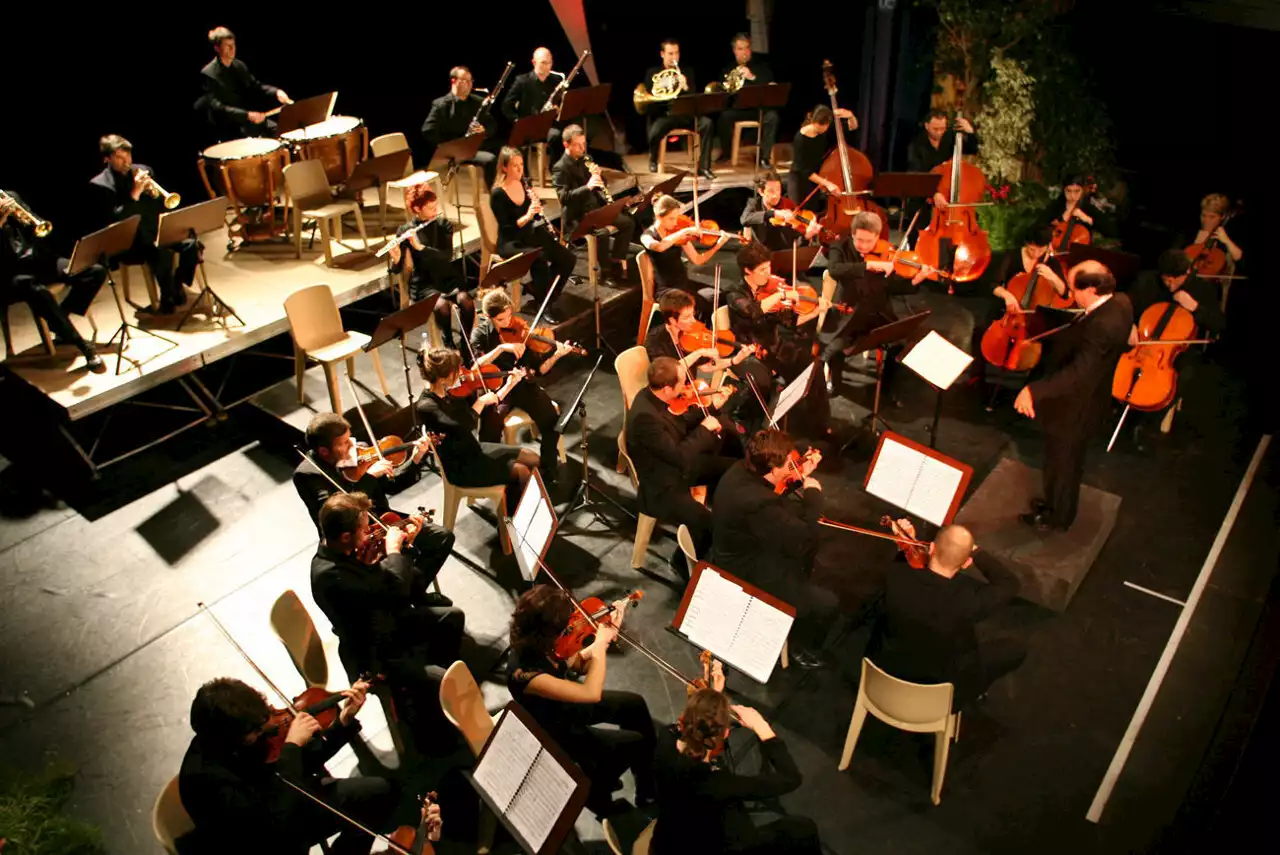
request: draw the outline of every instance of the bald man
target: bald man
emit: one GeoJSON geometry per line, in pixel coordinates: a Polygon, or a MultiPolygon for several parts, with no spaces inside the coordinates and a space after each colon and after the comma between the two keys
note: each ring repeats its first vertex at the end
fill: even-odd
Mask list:
{"type": "Polygon", "coordinates": [[[1129,333],[1133,323],[1133,310],[1128,295],[1116,293],[1116,282],[1110,270],[1097,261],[1085,261],[1068,270],[1067,284],[1076,307],[1082,311],[1070,326],[1046,338],[1040,378],[1022,388],[1014,403],[1016,411],[1038,422],[1045,435],[1043,475],[1044,497],[1033,501],[1031,510],[1020,517],[1023,522],[1041,532],[1068,530],[1075,521],[1087,443],[1097,420],[1110,401],[1110,389],[1118,359],[1127,349],[1129,333]]]}
{"type": "MultiPolygon", "coordinates": [[[[958,576],[960,570],[972,566],[975,545],[972,533],[960,524],[941,527],[929,549],[928,563],[925,569],[916,569],[898,559],[887,573],[880,616],[867,655],[878,667],[901,679],[924,684],[950,682],[955,686],[953,709],[958,709],[984,693],[996,679],[1020,666],[1026,655],[1025,645],[1015,639],[994,639],[979,644],[974,627],[1010,602],[1018,594],[1019,582],[1010,571],[993,562],[980,568],[989,583],[983,584],[970,575],[958,576]]],[[[903,530],[914,538],[915,528],[909,520],[898,521],[903,530]]]]}
{"type": "MultiPolygon", "coordinates": [[[[563,78],[563,73],[552,71],[553,59],[551,52],[546,47],[539,47],[533,54],[531,71],[518,75],[509,87],[502,101],[501,111],[512,124],[522,118],[540,113],[552,93],[563,78]]],[[[547,138],[548,150],[552,156],[558,156],[561,150],[561,129],[553,126],[548,132],[547,138]]]]}

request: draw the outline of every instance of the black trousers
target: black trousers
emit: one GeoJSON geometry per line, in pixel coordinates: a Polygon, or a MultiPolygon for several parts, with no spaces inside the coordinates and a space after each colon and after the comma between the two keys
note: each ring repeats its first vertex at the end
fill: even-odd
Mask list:
{"type": "Polygon", "coordinates": [[[183,288],[193,283],[201,245],[196,240],[186,240],[175,244],[157,247],[151,241],[140,236],[133,246],[118,257],[119,262],[131,264],[145,263],[151,270],[156,282],[162,307],[169,308],[183,304],[186,299],[183,288]],[[177,259],[176,271],[174,264],[175,255],[177,259]]]}
{"type": "Polygon", "coordinates": [[[737,380],[735,393],[726,401],[723,411],[731,415],[745,430],[744,442],[764,426],[766,417],[760,399],[768,406],[774,387],[774,379],[772,371],[762,362],[754,356],[749,356],[742,363],[729,369],[737,380]]]}
{"type": "MultiPolygon", "coordinates": [[[[16,302],[25,302],[36,317],[45,321],[56,337],[72,344],[87,356],[92,353],[92,348],[82,337],[67,317],[69,313],[84,314],[100,287],[105,276],[105,269],[99,265],[94,265],[79,275],[65,280],[71,290],[61,305],[56,299],[45,284],[35,275],[22,274],[15,276],[11,281],[12,292],[5,295],[4,303],[5,307],[16,302]]],[[[58,259],[58,270],[66,271],[66,259],[58,259]]]]}
{"type": "MultiPolygon", "coordinates": [[[[646,134],[650,150],[649,157],[651,165],[657,163],[659,144],[664,135],[676,128],[694,128],[694,116],[675,116],[665,115],[651,118],[648,122],[646,134]]],[[[700,147],[698,167],[700,171],[708,170],[711,164],[713,122],[708,116],[698,116],[696,126],[700,147]]]]}
{"type": "Polygon", "coordinates": [[[788,816],[760,826],[752,825],[749,814],[745,810],[735,813],[731,821],[726,821],[726,852],[741,855],[819,855],[821,850],[817,826],[813,820],[803,816],[788,816]]]}
{"type": "MultiPolygon", "coordinates": [[[[717,135],[724,155],[728,157],[731,153],[732,137],[734,124],[739,121],[757,121],[760,117],[759,111],[752,110],[728,109],[722,112],[717,119],[717,135]]],[[[760,158],[767,163],[771,156],[772,147],[776,142],[779,123],[779,113],[774,110],[764,110],[763,115],[763,124],[759,131],[760,158]]]]}
{"type": "Polygon", "coordinates": [[[656,791],[653,762],[656,745],[656,731],[647,704],[642,696],[629,691],[603,690],[601,701],[586,706],[585,723],[592,725],[608,724],[616,726],[617,730],[588,727],[580,746],[564,746],[592,780],[588,807],[596,812],[610,804],[613,785],[628,768],[635,777],[637,797],[641,799],[655,797],[656,791]]]}
{"type": "Polygon", "coordinates": [[[532,282],[529,292],[540,302],[545,298],[553,283],[556,282],[556,295],[552,297],[552,303],[562,293],[569,276],[573,273],[577,258],[572,250],[562,244],[544,227],[536,227],[531,230],[530,244],[511,242],[500,244],[498,254],[506,259],[535,248],[543,250],[541,256],[532,263],[531,274],[532,282]]]}
{"type": "Polygon", "coordinates": [[[954,709],[960,709],[983,694],[999,678],[1019,667],[1027,656],[1027,647],[1022,641],[1012,638],[1001,638],[982,642],[977,651],[962,662],[955,680],[954,709]]]}
{"type": "MultiPolygon", "coordinates": [[[[500,406],[489,406],[482,411],[478,434],[482,442],[502,443],[505,420],[513,408],[519,408],[528,413],[537,427],[540,435],[539,466],[543,479],[549,484],[558,478],[559,462],[558,456],[559,435],[555,430],[559,415],[551,398],[531,377],[514,386],[500,406]]],[[[509,503],[508,513],[514,513],[515,505],[509,503]]]]}
{"type": "MultiPolygon", "coordinates": [[[[711,511],[707,506],[694,500],[687,488],[660,492],[657,496],[648,496],[644,512],[656,517],[661,521],[685,525],[689,530],[698,554],[703,555],[709,554],[712,544],[712,534],[711,511]]],[[[732,458],[713,453],[698,456],[693,473],[693,485],[707,487],[708,496],[712,495],[719,480],[736,461],[732,458]]]]}
{"type": "Polygon", "coordinates": [[[816,652],[821,648],[839,611],[838,598],[833,592],[805,581],[791,585],[785,595],[790,597],[785,600],[796,608],[797,615],[788,639],[798,650],[816,652]]]}
{"type": "Polygon", "coordinates": [[[1043,473],[1047,521],[1052,525],[1068,528],[1072,525],[1076,517],[1080,488],[1083,476],[1088,432],[1075,423],[1059,425],[1047,420],[1043,426],[1045,437],[1044,466],[1043,473]]]}
{"type": "Polygon", "coordinates": [[[423,530],[418,533],[411,548],[413,563],[418,572],[414,580],[411,591],[415,597],[425,594],[448,558],[455,542],[454,533],[438,525],[427,523],[423,530]]]}
{"type": "Polygon", "coordinates": [[[617,230],[616,234],[600,233],[597,237],[599,258],[611,258],[617,261],[625,261],[630,255],[630,247],[637,228],[636,220],[625,212],[620,212],[611,225],[617,230]]]}
{"type": "MultiPolygon", "coordinates": [[[[345,779],[327,779],[322,784],[318,796],[328,804],[371,829],[387,832],[398,801],[398,795],[394,786],[386,779],[378,777],[354,777],[345,779]]],[[[299,824],[305,828],[305,843],[311,846],[325,840],[334,833],[341,832],[331,848],[332,855],[368,855],[374,841],[369,835],[322,807],[308,800],[305,807],[301,809],[305,818],[299,824]]],[[[296,794],[298,799],[305,800],[304,796],[296,794]]]]}

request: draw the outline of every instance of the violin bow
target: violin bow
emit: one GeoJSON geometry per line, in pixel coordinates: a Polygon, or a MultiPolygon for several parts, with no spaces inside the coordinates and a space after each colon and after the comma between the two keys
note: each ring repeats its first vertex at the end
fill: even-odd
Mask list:
{"type": "Polygon", "coordinates": [[[198,602],[197,606],[199,610],[207,614],[222,634],[245,660],[264,682],[278,695],[290,713],[297,716],[298,710],[291,701],[266,674],[241,646],[208,606],[203,602],[198,602]]]}
{"type": "Polygon", "coordinates": [[[776,426],[776,421],[771,414],[767,405],[761,395],[750,373],[746,373],[746,380],[768,421],[771,428],[776,426]]]}
{"type": "Polygon", "coordinates": [[[313,802],[319,805],[348,823],[377,840],[384,842],[390,850],[402,855],[412,855],[414,854],[393,841],[389,837],[372,830],[346,814],[333,807],[323,800],[289,780],[278,772],[277,777],[284,783],[313,802]]]}
{"type": "MultiPolygon", "coordinates": [[[[685,371],[688,378],[690,388],[693,392],[695,401],[704,415],[704,417],[711,417],[707,407],[704,403],[690,369],[686,364],[685,371]]],[[[668,326],[668,333],[672,340],[675,349],[681,362],[688,358],[668,326]]]]}
{"type": "MultiPolygon", "coordinates": [[[[370,444],[380,461],[385,461],[385,458],[378,444],[378,440],[374,433],[368,420],[359,397],[359,394],[351,374],[347,375],[348,384],[355,400],[357,410],[363,425],[370,440],[370,444]]],[[[377,355],[373,354],[376,360],[377,355]]]]}
{"type": "MultiPolygon", "coordinates": [[[[300,454],[304,461],[308,463],[333,486],[342,493],[349,494],[349,491],[344,488],[334,479],[325,472],[311,457],[295,446],[295,450],[300,454]]],[[[369,519],[384,530],[384,532],[388,532],[391,528],[370,510],[366,510],[365,512],[369,519]]]]}
{"type": "MultiPolygon", "coordinates": [[[[838,522],[823,516],[817,521],[820,525],[854,533],[866,535],[887,540],[906,546],[929,548],[930,543],[908,537],[904,534],[890,534],[845,523],[838,522]]],[[[895,521],[891,521],[894,532],[901,532],[895,521]]]]}
{"type": "Polygon", "coordinates": [[[527,341],[532,332],[537,326],[542,317],[545,312],[551,298],[555,293],[561,277],[557,276],[553,281],[544,298],[532,322],[529,323],[522,341],[522,345],[527,341]]]}

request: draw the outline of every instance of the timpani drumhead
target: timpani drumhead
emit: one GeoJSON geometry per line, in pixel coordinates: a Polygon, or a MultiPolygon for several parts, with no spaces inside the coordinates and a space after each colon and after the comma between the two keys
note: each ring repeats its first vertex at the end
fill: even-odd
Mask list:
{"type": "Polygon", "coordinates": [[[340,136],[354,131],[362,125],[362,120],[356,117],[344,116],[334,116],[326,120],[300,129],[287,132],[281,135],[284,139],[294,142],[312,141],[340,136]]]}
{"type": "Polygon", "coordinates": [[[210,160],[229,161],[252,157],[267,155],[281,148],[283,144],[277,139],[265,138],[243,138],[220,143],[203,150],[203,156],[210,160]]]}

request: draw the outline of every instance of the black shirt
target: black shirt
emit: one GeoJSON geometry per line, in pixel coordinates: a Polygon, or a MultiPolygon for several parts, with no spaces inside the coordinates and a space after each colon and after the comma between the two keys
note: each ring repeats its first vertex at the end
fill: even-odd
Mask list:
{"type": "MultiPolygon", "coordinates": [[[[685,253],[683,245],[676,244],[659,253],[646,247],[646,253],[653,264],[655,284],[655,290],[664,290],[668,288],[680,288],[688,291],[690,284],[684,262],[685,253]]],[[[656,242],[664,240],[659,233],[656,224],[646,229],[644,234],[656,242]]]]}
{"type": "MultiPolygon", "coordinates": [[[[1221,310],[1216,285],[1190,274],[1179,290],[1184,291],[1198,303],[1196,311],[1192,313],[1197,325],[1204,333],[1220,334],[1225,326],[1225,318],[1221,310]]],[[[1173,293],[1164,284],[1158,272],[1150,270],[1141,273],[1127,293],[1133,306],[1134,324],[1139,324],[1143,312],[1157,303],[1173,303],[1173,293]]]]}
{"type": "MultiPolygon", "coordinates": [[[[35,275],[56,273],[52,256],[44,251],[39,239],[34,237],[29,226],[19,221],[11,211],[0,231],[0,288],[7,288],[13,277],[22,274],[35,275]]],[[[17,203],[27,210],[31,210],[20,196],[12,191],[5,191],[17,203]]]]}
{"type": "Polygon", "coordinates": [[[575,158],[566,151],[555,164],[552,171],[552,183],[562,207],[561,221],[564,234],[571,235],[587,212],[600,208],[604,203],[602,195],[598,189],[586,187],[592,175],[585,162],[585,158],[575,158]]]}
{"type": "MultiPolygon", "coordinates": [[[[743,86],[764,85],[774,82],[775,77],[768,63],[763,60],[758,56],[753,55],[751,60],[745,65],[755,76],[754,80],[743,78],[743,86]]],[[[724,68],[721,75],[721,81],[739,65],[735,63],[724,68]]]]}
{"type": "Polygon", "coordinates": [[[651,362],[660,357],[668,357],[679,360],[681,356],[665,323],[650,329],[647,334],[643,345],[651,362]]]}
{"type": "Polygon", "coordinates": [[[196,105],[205,109],[212,121],[224,128],[241,127],[249,122],[247,114],[250,110],[268,109],[264,105],[276,100],[278,88],[259,82],[242,60],[236,59],[227,67],[217,58],[213,58],[201,71],[204,94],[196,105]]]}
{"type": "MultiPolygon", "coordinates": [[[[476,116],[483,102],[481,97],[472,93],[464,101],[449,93],[433,101],[428,115],[421,129],[424,140],[433,149],[441,144],[465,137],[472,119],[476,116]]],[[[496,133],[496,124],[490,110],[480,121],[488,138],[493,138],[496,133]]]]}
{"type": "MultiPolygon", "coordinates": [[[[431,286],[447,295],[453,293],[465,284],[459,275],[443,281],[436,281],[432,271],[441,271],[452,262],[454,243],[454,227],[452,222],[442,217],[438,217],[416,232],[417,241],[425,247],[420,251],[408,240],[401,244],[401,261],[389,265],[390,272],[397,274],[403,269],[405,254],[411,256],[413,261],[411,280],[415,285],[431,286]]],[[[398,228],[395,235],[400,235],[423,224],[416,216],[413,221],[398,228]]]]}
{"type": "Polygon", "coordinates": [[[832,148],[831,131],[814,137],[810,137],[798,131],[793,141],[793,157],[790,171],[803,179],[807,180],[810,175],[818,172],[824,162],[827,152],[832,148]]]}
{"type": "Polygon", "coordinates": [[[422,625],[415,616],[411,598],[416,571],[410,558],[402,554],[389,554],[376,565],[366,565],[353,557],[336,551],[321,543],[312,559],[311,570],[312,592],[317,604],[329,620],[341,643],[343,661],[354,665],[356,671],[379,668],[381,662],[394,658],[423,641],[422,625]]]}
{"type": "Polygon", "coordinates": [[[118,173],[108,166],[90,181],[95,209],[93,220],[97,227],[101,228],[137,214],[141,216],[134,246],[144,243],[154,243],[158,233],[158,217],[164,209],[161,199],[144,192],[135,201],[131,195],[134,185],[136,170],[144,170],[155,176],[151,168],[134,162],[131,172],[118,173]]]}
{"type": "Polygon", "coordinates": [[[776,209],[766,208],[762,197],[757,194],[748,200],[740,218],[741,225],[752,228],[753,237],[772,251],[784,251],[792,248],[794,240],[798,237],[803,238],[803,233],[797,231],[789,225],[773,225],[768,221],[776,209]]]}
{"type": "Polygon", "coordinates": [[[531,71],[516,76],[501,102],[501,111],[510,122],[539,113],[562,78],[558,75],[549,73],[545,80],[539,80],[535,72],[531,71]]]}
{"type": "Polygon", "coordinates": [[[844,237],[828,246],[829,274],[843,286],[842,301],[855,309],[845,333],[859,333],[897,319],[891,303],[891,295],[913,293],[915,289],[908,280],[894,274],[887,275],[869,270],[861,253],[857,251],[850,236],[844,237]]]}
{"type": "Polygon", "coordinates": [[[499,247],[513,245],[536,246],[533,234],[535,226],[531,219],[522,226],[517,221],[527,213],[531,204],[530,192],[526,191],[523,205],[517,205],[500,184],[492,189],[490,202],[492,211],[499,228],[497,243],[499,247]]]}
{"type": "Polygon", "coordinates": [[[765,312],[748,284],[741,280],[726,288],[725,298],[730,311],[730,329],[740,345],[756,344],[767,351],[760,360],[786,379],[791,379],[809,363],[816,321],[800,325],[796,313],[787,307],[773,312],[765,312]]]}
{"type": "MultiPolygon", "coordinates": [[[[292,478],[295,488],[307,509],[310,519],[318,526],[318,514],[325,501],[338,490],[330,480],[342,485],[349,492],[362,492],[368,496],[372,504],[371,510],[378,516],[391,510],[386,487],[397,482],[390,476],[380,478],[366,474],[354,482],[348,481],[339,469],[321,460],[313,453],[308,453],[308,461],[301,461],[296,468],[292,478]],[[317,465],[324,473],[317,471],[317,465]]],[[[398,475],[407,483],[412,481],[422,464],[410,462],[398,475]]]]}
{"type": "MultiPolygon", "coordinates": [[[[471,349],[478,359],[493,350],[503,343],[501,332],[491,318],[482,313],[478,313],[470,335],[471,349]]],[[[506,373],[520,367],[537,368],[544,360],[527,347],[524,354],[518,361],[513,353],[505,351],[496,356],[492,363],[506,373]]],[[[522,383],[531,381],[527,377],[522,383]]],[[[468,360],[471,354],[467,354],[468,360]]]]}
{"type": "MultiPolygon", "coordinates": [[[[945,132],[936,149],[930,144],[927,132],[922,130],[909,144],[907,151],[907,170],[913,172],[927,172],[950,159],[954,153],[955,133],[952,129],[945,132]]],[[[976,134],[966,134],[963,143],[963,154],[976,154],[978,149],[976,134]]]]}
{"type": "Polygon", "coordinates": [[[534,718],[564,750],[573,752],[579,741],[578,735],[588,726],[583,714],[586,705],[557,701],[526,692],[530,681],[543,674],[562,679],[571,679],[572,675],[565,662],[532,650],[526,649],[518,653],[513,649],[507,668],[507,685],[513,699],[532,714],[534,718]]]}

